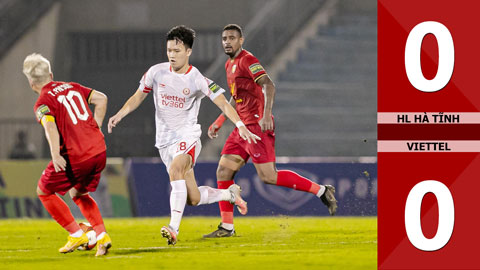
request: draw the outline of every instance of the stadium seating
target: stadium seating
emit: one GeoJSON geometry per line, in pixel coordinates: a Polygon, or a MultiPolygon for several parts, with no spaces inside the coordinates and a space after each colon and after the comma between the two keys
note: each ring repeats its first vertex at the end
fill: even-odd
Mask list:
{"type": "Polygon", "coordinates": [[[277,81],[278,92],[276,99],[275,112],[277,119],[277,140],[282,143],[282,147],[277,147],[277,155],[330,156],[376,156],[376,93],[377,86],[376,77],[377,67],[376,63],[377,37],[376,26],[377,22],[375,6],[364,6],[362,13],[348,8],[348,1],[339,1],[337,13],[328,25],[319,29],[316,36],[311,37],[306,48],[300,51],[297,60],[289,65],[277,81]]]}
{"type": "MultiPolygon", "coordinates": [[[[282,156],[375,156],[376,147],[376,1],[339,0],[337,13],[328,26],[318,29],[317,34],[309,39],[307,48],[299,52],[297,60],[289,65],[275,82],[278,89],[274,111],[277,121],[277,155],[282,156]]],[[[63,27],[58,34],[54,65],[56,77],[79,82],[103,91],[110,96],[109,113],[116,111],[137,87],[139,78],[148,66],[166,59],[163,39],[166,30],[148,29],[119,30],[113,27],[98,30],[94,21],[81,27],[63,27]]],[[[264,6],[274,8],[267,17],[253,13],[242,23],[247,33],[245,48],[253,52],[267,68],[282,48],[318,9],[323,7],[325,0],[305,1],[268,1],[264,6]],[[293,13],[298,16],[278,16],[293,13]],[[256,18],[264,18],[267,23],[256,18]]],[[[122,124],[122,128],[113,136],[106,134],[110,156],[157,156],[156,148],[152,147],[154,139],[153,103],[150,99],[122,124]],[[129,144],[132,138],[146,143],[140,144],[129,144]]],[[[0,56],[33,25],[36,19],[57,1],[54,0],[1,0],[0,5],[0,56]]],[[[218,37],[218,25],[198,29],[192,63],[221,85],[226,88],[223,62],[225,58],[218,37]],[[219,69],[209,74],[205,72],[216,59],[222,59],[219,69]]],[[[223,144],[220,139],[213,143],[214,151],[208,151],[210,144],[205,135],[206,128],[218,116],[218,109],[206,100],[202,105],[199,121],[204,129],[202,158],[216,159],[223,144]]],[[[62,10],[70,15],[77,6],[75,1],[62,1],[62,10]]],[[[12,145],[12,136],[2,135],[2,145],[12,145]]],[[[7,150],[0,151],[0,156],[7,157],[7,150]]],[[[3,123],[3,130],[12,128],[7,124],[3,123]]],[[[28,125],[39,127],[33,120],[28,125]]],[[[43,151],[44,156],[48,157],[48,151],[43,151]]],[[[264,9],[259,5],[258,13],[264,9]]]]}
{"type": "Polygon", "coordinates": [[[17,39],[21,37],[23,33],[41,17],[53,4],[56,0],[2,0],[0,3],[0,58],[4,55],[7,50],[14,44],[17,39]]]}

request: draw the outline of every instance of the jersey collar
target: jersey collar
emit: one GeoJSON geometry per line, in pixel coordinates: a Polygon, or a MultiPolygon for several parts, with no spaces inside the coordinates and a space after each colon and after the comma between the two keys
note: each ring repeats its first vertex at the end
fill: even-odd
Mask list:
{"type": "Polygon", "coordinates": [[[58,84],[60,82],[53,81],[48,82],[50,83],[45,84],[42,88],[40,92],[52,90],[50,89],[54,87],[52,85],[56,83],[58,84]]]}
{"type": "Polygon", "coordinates": [[[232,60],[230,57],[230,62],[232,63],[237,59],[243,54],[245,53],[245,51],[242,47],[241,50],[238,54],[239,55],[236,55],[232,60]]]}
{"type": "MultiPolygon", "coordinates": [[[[191,63],[188,69],[183,75],[187,75],[192,69],[193,65],[192,67],[191,63]]],[[[171,65],[170,66],[169,68],[170,72],[173,72],[171,65]]],[[[179,75],[181,75],[180,73],[179,75]]]]}

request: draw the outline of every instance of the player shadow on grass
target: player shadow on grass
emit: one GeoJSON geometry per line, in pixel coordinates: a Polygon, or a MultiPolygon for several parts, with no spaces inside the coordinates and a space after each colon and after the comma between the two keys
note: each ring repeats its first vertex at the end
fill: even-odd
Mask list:
{"type": "Polygon", "coordinates": [[[166,246],[164,247],[152,247],[142,248],[122,249],[116,249],[111,251],[110,254],[121,255],[128,255],[144,253],[156,253],[169,251],[173,251],[175,250],[176,252],[184,250],[188,251],[186,249],[179,247],[170,247],[166,246]]]}
{"type": "MultiPolygon", "coordinates": [[[[159,247],[155,247],[133,248],[126,248],[112,249],[107,256],[110,255],[110,256],[129,255],[144,253],[150,253],[169,252],[173,251],[178,252],[184,252],[182,251],[189,252],[192,246],[174,246],[176,247],[168,246],[161,246],[159,247]]],[[[227,244],[225,247],[228,247],[228,241],[226,244],[224,241],[228,239],[222,239],[223,241],[218,241],[218,238],[212,239],[201,238],[197,238],[193,240],[187,240],[185,244],[189,244],[189,242],[204,242],[202,243],[208,242],[214,245],[214,247],[218,247],[227,244]]],[[[80,256],[88,257],[92,255],[88,252],[82,252],[83,254],[80,256]]],[[[233,237],[228,238],[230,239],[234,239],[242,236],[236,235],[233,237]]]]}
{"type": "MultiPolygon", "coordinates": [[[[140,248],[138,249],[132,249],[116,250],[112,250],[107,254],[107,258],[109,256],[128,255],[144,253],[155,253],[160,252],[163,250],[159,248],[151,249],[153,248],[140,248]]],[[[93,255],[89,252],[83,252],[82,257],[90,257],[93,255]]],[[[162,249],[167,249],[165,248],[164,248],[162,249]]]]}

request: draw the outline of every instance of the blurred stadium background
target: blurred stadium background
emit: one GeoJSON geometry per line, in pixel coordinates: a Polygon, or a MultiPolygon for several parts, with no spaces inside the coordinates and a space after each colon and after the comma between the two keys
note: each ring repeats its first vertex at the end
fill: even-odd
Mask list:
{"type": "MultiPolygon", "coordinates": [[[[221,30],[228,22],[242,25],[246,34],[244,47],[258,57],[275,83],[277,89],[274,110],[276,121],[276,150],[280,168],[292,168],[317,181],[336,185],[339,199],[339,215],[376,215],[376,81],[377,21],[375,0],[267,0],[263,1],[185,0],[168,1],[146,0],[0,0],[0,218],[48,216],[35,195],[36,182],[49,159],[48,147],[41,126],[35,122],[32,108],[37,97],[30,89],[22,72],[22,64],[26,55],[36,51],[51,60],[55,80],[75,81],[106,93],[110,100],[106,119],[118,110],[135,90],[142,75],[153,64],[166,61],[165,34],[173,25],[184,24],[194,28],[197,34],[191,61],[205,75],[226,88],[224,65],[226,58],[221,47],[221,30]]],[[[103,176],[105,180],[95,196],[105,217],[150,216],[168,216],[168,183],[164,167],[160,163],[154,141],[155,132],[153,98],[149,97],[138,110],[126,118],[112,135],[104,131],[108,149],[109,164],[103,176]]],[[[327,211],[318,201],[302,193],[260,184],[250,163],[235,179],[244,187],[253,215],[326,215],[327,211]]],[[[203,147],[196,172],[199,184],[215,185],[215,170],[222,146],[233,125],[225,126],[216,140],[208,140],[205,131],[220,112],[212,103],[204,99],[199,118],[204,134],[202,138],[203,147]]],[[[218,215],[218,207],[212,206],[187,210],[187,214],[218,215]]]]}

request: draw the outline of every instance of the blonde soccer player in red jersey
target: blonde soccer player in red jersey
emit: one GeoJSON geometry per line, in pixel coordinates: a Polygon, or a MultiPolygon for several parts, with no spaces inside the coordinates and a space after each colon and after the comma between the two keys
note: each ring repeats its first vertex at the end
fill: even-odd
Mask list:
{"type": "MultiPolygon", "coordinates": [[[[225,189],[234,183],[234,176],[250,157],[260,178],[264,183],[274,185],[286,187],[314,194],[327,206],[330,214],[335,215],[337,207],[337,202],[334,196],[335,188],[329,185],[320,185],[290,170],[277,170],[275,164],[275,143],[274,122],[272,111],[274,100],[275,88],[274,84],[256,57],[242,47],[244,41],[242,28],[235,24],[229,24],[224,27],[222,34],[222,44],[225,52],[229,57],[225,64],[227,80],[232,96],[231,103],[236,105],[236,110],[248,129],[261,138],[257,144],[246,144],[239,138],[238,129],[234,129],[227,139],[223,148],[217,171],[218,189],[225,189]]],[[[233,222],[233,209],[231,205],[219,202],[221,217],[222,221],[216,231],[203,236],[207,238],[228,237],[235,234],[233,222]]],[[[208,132],[209,138],[215,138],[225,118],[221,115],[210,127],[208,132]]]]}
{"type": "Polygon", "coordinates": [[[50,214],[69,234],[67,243],[58,250],[62,253],[72,252],[80,246],[86,246],[89,240],[76,221],[67,205],[56,193],[63,195],[68,192],[85,217],[93,227],[97,236],[97,249],[96,256],[105,255],[111,246],[111,239],[106,232],[102,216],[96,203],[89,193],[95,191],[100,179],[100,175],[106,164],[106,147],[103,134],[100,129],[106,112],[107,102],[107,97],[102,93],[73,82],[54,81],[49,61],[39,54],[34,53],[26,57],[23,66],[23,72],[26,76],[30,86],[39,96],[34,106],[34,110],[37,120],[43,126],[50,149],[52,160],[47,166],[38,182],[37,191],[38,196],[44,206],[50,214]],[[87,105],[92,103],[95,107],[94,115],[87,105]]]}

